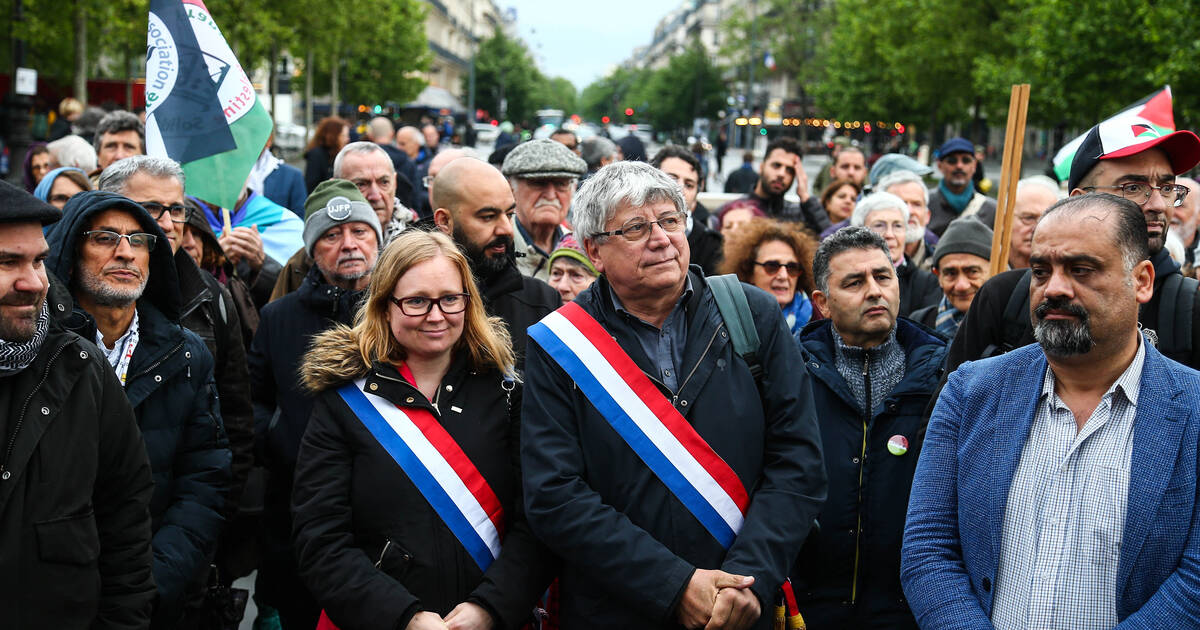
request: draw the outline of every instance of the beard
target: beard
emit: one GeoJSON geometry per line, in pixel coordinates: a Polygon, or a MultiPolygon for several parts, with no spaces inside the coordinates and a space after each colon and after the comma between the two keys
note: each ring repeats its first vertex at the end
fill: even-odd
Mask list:
{"type": "Polygon", "coordinates": [[[1035,324],[1034,329],[1035,340],[1040,344],[1047,355],[1056,358],[1063,358],[1089,353],[1096,343],[1091,331],[1088,312],[1084,307],[1061,299],[1052,298],[1044,301],[1034,309],[1035,324]],[[1050,310],[1060,311],[1076,316],[1078,320],[1044,320],[1050,310]]]}
{"type": "Polygon", "coordinates": [[[515,249],[514,239],[510,237],[499,237],[481,246],[476,245],[460,229],[457,223],[453,229],[453,239],[459,246],[468,260],[471,268],[480,278],[490,278],[506,269],[512,261],[515,249]],[[504,254],[497,256],[490,255],[486,250],[501,245],[505,247],[504,254]]]}
{"type": "Polygon", "coordinates": [[[360,254],[346,254],[339,257],[335,263],[333,270],[328,271],[321,269],[322,272],[336,283],[354,281],[362,278],[370,274],[373,270],[374,264],[369,262],[366,257],[360,254]],[[342,264],[354,261],[361,261],[367,264],[362,270],[350,272],[342,272],[338,271],[342,264]]]}
{"type": "Polygon", "coordinates": [[[910,244],[919,242],[924,239],[926,231],[926,227],[910,225],[906,228],[905,237],[905,243],[910,244]]]}
{"type": "MultiPolygon", "coordinates": [[[[0,340],[11,343],[25,343],[31,340],[36,334],[41,311],[41,307],[32,311],[28,317],[0,318],[0,340]]],[[[14,291],[0,299],[0,305],[9,306],[41,306],[47,297],[45,291],[35,293],[19,291],[14,291]]]]}
{"type": "Polygon", "coordinates": [[[80,267],[77,274],[78,289],[85,293],[97,306],[116,308],[124,308],[134,303],[142,296],[148,281],[148,274],[141,274],[140,270],[132,265],[117,265],[105,268],[104,271],[113,271],[118,269],[136,271],[141,277],[141,281],[138,287],[114,286],[110,285],[88,270],[80,267]]]}

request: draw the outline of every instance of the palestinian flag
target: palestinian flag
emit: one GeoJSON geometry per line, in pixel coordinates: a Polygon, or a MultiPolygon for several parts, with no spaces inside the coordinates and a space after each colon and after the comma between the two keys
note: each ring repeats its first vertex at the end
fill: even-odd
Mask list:
{"type": "Polygon", "coordinates": [[[248,78],[201,0],[151,0],[148,25],[146,87],[146,146],[148,154],[168,157],[180,163],[186,172],[186,193],[227,208],[235,206],[251,170],[267,141],[273,124],[248,78]]]}
{"type": "MultiPolygon", "coordinates": [[[[1173,115],[1172,96],[1170,85],[1149,95],[1101,123],[1107,130],[1129,136],[1129,140],[1140,138],[1152,139],[1167,135],[1176,130],[1173,115]]],[[[1085,133],[1069,142],[1055,155],[1053,162],[1055,175],[1059,181],[1068,181],[1075,154],[1089,134],[1085,133]]],[[[1136,142],[1128,142],[1124,144],[1136,144],[1136,142]]]]}

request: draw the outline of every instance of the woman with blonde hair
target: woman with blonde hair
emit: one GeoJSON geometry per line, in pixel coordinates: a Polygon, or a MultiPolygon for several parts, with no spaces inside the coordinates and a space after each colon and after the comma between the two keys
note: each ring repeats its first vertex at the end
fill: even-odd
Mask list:
{"type": "Polygon", "coordinates": [[[752,218],[725,240],[724,259],[720,273],[735,273],[741,281],[761,288],[774,296],[782,309],[791,332],[796,333],[813,318],[813,307],[809,297],[814,288],[812,272],[813,259],[817,246],[817,240],[802,227],[793,223],[786,223],[764,218],[752,218]]]}
{"type": "Polygon", "coordinates": [[[440,233],[410,230],[387,246],[380,257],[353,329],[341,325],[315,337],[301,368],[302,383],[318,397],[300,448],[293,495],[294,533],[300,576],[326,613],[321,626],[343,629],[518,628],[525,623],[553,574],[548,555],[523,520],[518,450],[520,395],[508,333],[498,318],[488,317],[467,261],[450,238],[440,233]]]}

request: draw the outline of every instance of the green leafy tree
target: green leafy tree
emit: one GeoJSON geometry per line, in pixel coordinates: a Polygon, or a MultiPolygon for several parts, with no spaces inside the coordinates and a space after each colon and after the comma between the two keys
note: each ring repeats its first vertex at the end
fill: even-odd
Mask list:
{"type": "MultiPolygon", "coordinates": [[[[493,35],[480,42],[476,56],[476,107],[489,111],[494,117],[527,123],[535,120],[536,110],[542,105],[539,101],[545,80],[524,44],[519,40],[509,37],[497,28],[493,35]]],[[[467,88],[467,77],[463,78],[464,93],[467,88]]]]}
{"type": "Polygon", "coordinates": [[[724,107],[726,90],[722,78],[722,71],[712,63],[708,53],[699,42],[694,42],[681,53],[670,58],[666,67],[654,72],[646,84],[642,115],[648,117],[658,131],[686,135],[695,118],[712,118],[724,107]]]}
{"type": "Polygon", "coordinates": [[[646,89],[653,75],[652,71],[636,68],[618,67],[605,76],[586,86],[580,96],[580,110],[585,117],[597,121],[606,115],[617,121],[623,114],[625,107],[641,106],[646,100],[646,89]]]}
{"type": "Polygon", "coordinates": [[[561,77],[543,78],[536,90],[535,95],[536,106],[540,108],[548,108],[561,109],[567,116],[576,113],[578,104],[578,93],[573,83],[568,79],[561,77]]]}

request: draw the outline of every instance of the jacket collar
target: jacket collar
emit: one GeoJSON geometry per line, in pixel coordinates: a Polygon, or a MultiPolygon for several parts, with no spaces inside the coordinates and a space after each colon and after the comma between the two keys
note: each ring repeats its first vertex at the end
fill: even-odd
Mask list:
{"type": "Polygon", "coordinates": [[[352,322],[355,311],[366,291],[352,291],[340,288],[326,282],[319,268],[314,264],[310,269],[297,291],[297,297],[302,304],[325,317],[339,321],[348,325],[352,322]]]}
{"type": "MultiPolygon", "coordinates": [[[[926,394],[935,389],[942,373],[946,342],[932,330],[918,323],[898,316],[895,331],[896,339],[905,355],[905,376],[889,395],[888,399],[915,393],[926,394]]],[[[807,324],[797,336],[807,356],[812,374],[853,407],[857,405],[851,392],[835,366],[833,328],[831,319],[824,319],[807,324]]]]}
{"type": "Polygon", "coordinates": [[[185,317],[206,301],[211,301],[216,297],[202,275],[208,273],[202,271],[187,252],[181,246],[174,257],[178,278],[179,290],[182,298],[181,317],[185,317]]]}

